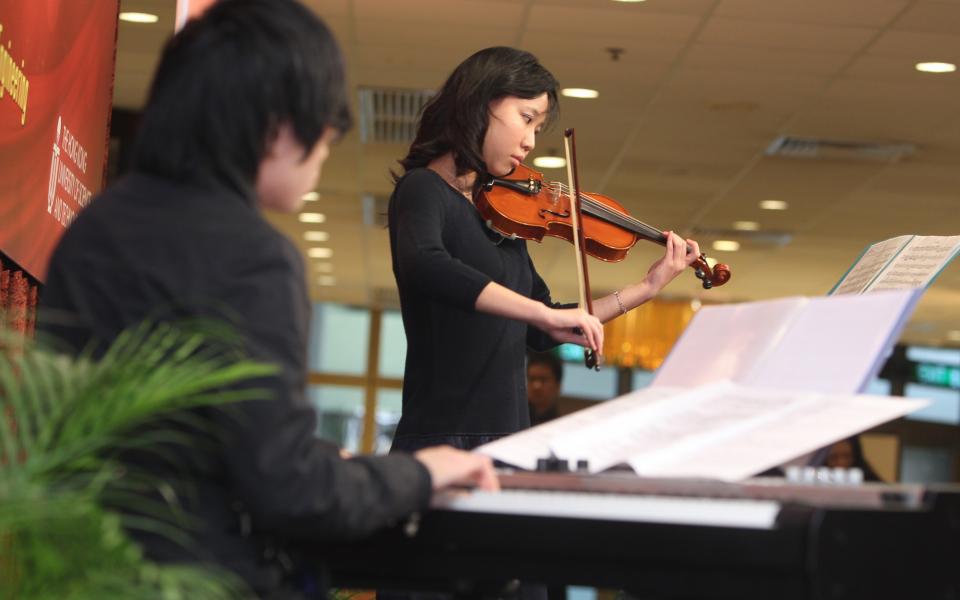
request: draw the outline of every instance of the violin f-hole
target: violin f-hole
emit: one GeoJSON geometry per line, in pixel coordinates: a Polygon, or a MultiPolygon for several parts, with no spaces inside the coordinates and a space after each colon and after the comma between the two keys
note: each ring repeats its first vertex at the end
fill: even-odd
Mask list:
{"type": "Polygon", "coordinates": [[[557,212],[549,209],[545,209],[541,208],[539,211],[539,215],[543,218],[545,218],[547,214],[552,215],[562,218],[566,218],[570,217],[570,211],[562,212],[557,212]]]}

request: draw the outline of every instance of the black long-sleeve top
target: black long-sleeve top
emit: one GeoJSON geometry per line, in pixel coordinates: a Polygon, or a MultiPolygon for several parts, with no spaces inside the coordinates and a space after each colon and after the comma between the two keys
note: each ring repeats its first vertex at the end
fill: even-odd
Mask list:
{"type": "Polygon", "coordinates": [[[237,403],[228,411],[208,410],[216,431],[223,433],[220,446],[201,445],[191,451],[191,465],[183,465],[192,493],[181,498],[200,523],[192,548],[182,548],[156,536],[140,536],[149,557],[166,562],[211,561],[238,573],[264,595],[279,585],[282,573],[270,547],[298,541],[323,546],[323,542],[356,539],[428,505],[431,481],[425,467],[408,455],[340,459],[336,447],[315,440],[316,414],[304,397],[309,306],[301,258],[293,245],[262,218],[252,199],[215,185],[178,184],[146,174],[134,174],[108,190],[79,215],[56,248],[41,299],[41,329],[78,349],[92,341],[108,343],[122,330],[145,319],[172,320],[188,317],[224,318],[242,335],[250,357],[280,366],[279,375],[255,382],[270,391],[269,398],[237,403]]]}
{"type": "Polygon", "coordinates": [[[487,284],[495,282],[522,295],[555,307],[548,288],[533,266],[524,240],[505,239],[486,226],[473,203],[430,169],[412,169],[397,183],[388,211],[393,268],[399,290],[407,346],[401,419],[396,434],[397,440],[449,435],[483,438],[517,432],[530,426],[526,396],[525,353],[528,346],[541,350],[557,344],[545,333],[524,323],[475,311],[476,299],[487,284]]]}

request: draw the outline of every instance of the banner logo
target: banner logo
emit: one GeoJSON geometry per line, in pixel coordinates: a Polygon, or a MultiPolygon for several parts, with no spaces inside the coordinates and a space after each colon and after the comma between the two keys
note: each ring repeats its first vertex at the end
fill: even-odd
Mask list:
{"type": "Polygon", "coordinates": [[[52,212],[54,201],[56,194],[58,171],[59,173],[59,163],[60,149],[59,144],[62,125],[62,116],[58,116],[56,135],[53,145],[50,174],[49,178],[47,204],[47,209],[48,213],[52,212]]]}

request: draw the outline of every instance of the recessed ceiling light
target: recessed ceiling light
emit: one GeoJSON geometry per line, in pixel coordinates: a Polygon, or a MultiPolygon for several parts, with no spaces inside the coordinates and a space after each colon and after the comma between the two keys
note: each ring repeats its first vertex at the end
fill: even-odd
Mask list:
{"type": "Polygon", "coordinates": [[[566,97],[585,99],[594,99],[598,97],[600,93],[596,90],[587,88],[563,88],[560,93],[566,97]]]}
{"type": "Polygon", "coordinates": [[[156,23],[159,19],[158,15],[141,12],[122,12],[118,15],[120,20],[132,23],[149,24],[156,23]]]}
{"type": "Polygon", "coordinates": [[[317,280],[318,284],[322,286],[332,286],[336,284],[336,278],[333,276],[326,275],[328,276],[320,276],[317,280]]]}
{"type": "Polygon", "coordinates": [[[564,157],[550,156],[542,156],[534,159],[533,162],[534,166],[542,168],[562,168],[566,166],[566,161],[564,157]]]}
{"type": "Polygon", "coordinates": [[[764,200],[759,203],[760,208],[768,210],[785,210],[788,208],[788,204],[786,201],[778,200],[764,200]]]}
{"type": "Polygon", "coordinates": [[[324,231],[308,231],[304,233],[304,238],[306,241],[317,242],[325,242],[329,240],[329,233],[324,231]]]}
{"type": "Polygon", "coordinates": [[[915,65],[916,70],[923,72],[934,73],[948,73],[956,71],[956,65],[952,63],[942,62],[922,62],[915,65]]]}
{"type": "Polygon", "coordinates": [[[302,200],[308,202],[316,201],[320,199],[320,195],[317,191],[312,191],[307,193],[302,196],[302,200]]]}
{"type": "Polygon", "coordinates": [[[732,240],[717,240],[712,243],[712,247],[714,250],[721,251],[733,252],[739,250],[740,246],[739,242],[732,240]]]}
{"type": "Polygon", "coordinates": [[[305,223],[325,223],[325,215],[320,213],[300,213],[299,216],[299,221],[305,223]]]}
{"type": "Polygon", "coordinates": [[[752,221],[736,221],[732,224],[734,229],[740,231],[757,231],[759,228],[759,223],[752,221]]]}
{"type": "Polygon", "coordinates": [[[333,253],[332,249],[325,247],[313,247],[309,248],[307,252],[309,257],[316,258],[322,258],[326,259],[332,257],[333,253]]]}
{"type": "Polygon", "coordinates": [[[325,273],[329,273],[333,272],[334,268],[333,263],[316,263],[315,267],[317,272],[325,273]]]}

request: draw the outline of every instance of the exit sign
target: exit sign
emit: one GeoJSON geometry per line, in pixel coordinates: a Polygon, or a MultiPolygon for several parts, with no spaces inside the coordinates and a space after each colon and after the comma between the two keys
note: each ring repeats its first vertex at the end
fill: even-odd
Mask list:
{"type": "Polygon", "coordinates": [[[919,382],[931,385],[960,389],[960,367],[944,365],[924,363],[918,363],[916,366],[916,377],[919,382]]]}

